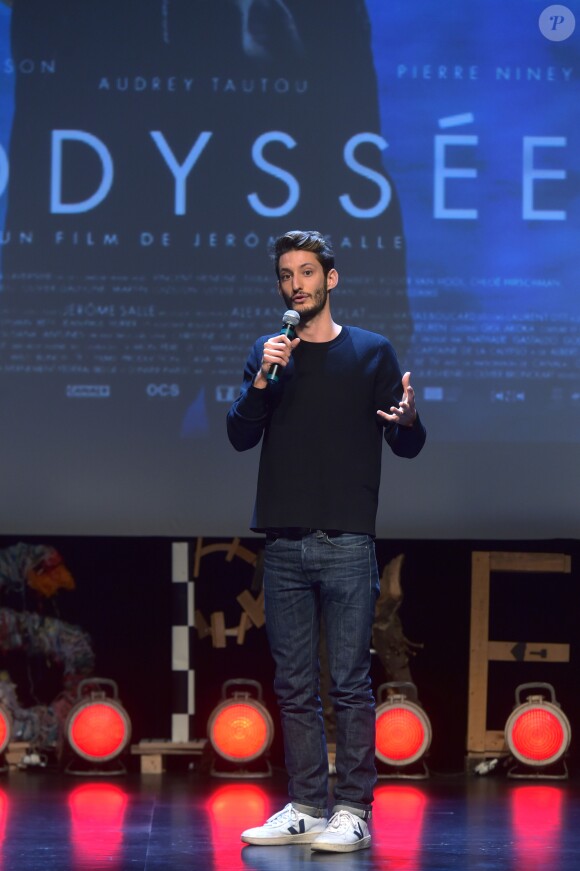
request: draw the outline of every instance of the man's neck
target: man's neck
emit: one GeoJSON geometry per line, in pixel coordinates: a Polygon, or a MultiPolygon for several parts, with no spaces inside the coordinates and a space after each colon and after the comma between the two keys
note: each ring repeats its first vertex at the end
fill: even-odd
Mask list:
{"type": "Polygon", "coordinates": [[[327,312],[322,312],[310,321],[301,322],[298,327],[296,333],[303,341],[317,343],[328,342],[333,340],[340,334],[342,327],[334,322],[329,311],[327,312]]]}

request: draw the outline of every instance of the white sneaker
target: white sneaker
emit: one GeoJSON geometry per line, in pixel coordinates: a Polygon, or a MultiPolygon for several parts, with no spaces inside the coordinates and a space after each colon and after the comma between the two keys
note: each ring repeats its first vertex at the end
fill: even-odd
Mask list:
{"type": "Polygon", "coordinates": [[[371,837],[366,821],[357,815],[346,810],[342,809],[333,814],[328,823],[325,830],[312,842],[311,849],[316,851],[347,852],[368,848],[371,842],[371,837]]]}
{"type": "Polygon", "coordinates": [[[241,833],[241,840],[247,844],[260,845],[283,845],[295,843],[312,843],[317,836],[324,832],[327,825],[327,818],[310,816],[295,809],[289,802],[284,809],[270,817],[263,826],[248,829],[241,833]]]}

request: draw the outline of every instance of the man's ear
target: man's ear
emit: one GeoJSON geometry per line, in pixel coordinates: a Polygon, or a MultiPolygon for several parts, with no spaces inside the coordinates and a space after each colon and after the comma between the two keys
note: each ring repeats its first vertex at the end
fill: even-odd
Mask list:
{"type": "Polygon", "coordinates": [[[338,284],[339,276],[337,271],[333,268],[328,272],[327,277],[327,289],[330,290],[334,288],[338,284]]]}

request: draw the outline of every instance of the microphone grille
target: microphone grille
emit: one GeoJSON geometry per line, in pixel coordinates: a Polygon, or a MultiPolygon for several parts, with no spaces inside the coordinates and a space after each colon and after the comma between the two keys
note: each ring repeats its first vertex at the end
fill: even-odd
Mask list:
{"type": "Polygon", "coordinates": [[[300,316],[298,312],[291,310],[285,312],[283,319],[283,323],[287,325],[297,326],[300,320],[300,316]]]}

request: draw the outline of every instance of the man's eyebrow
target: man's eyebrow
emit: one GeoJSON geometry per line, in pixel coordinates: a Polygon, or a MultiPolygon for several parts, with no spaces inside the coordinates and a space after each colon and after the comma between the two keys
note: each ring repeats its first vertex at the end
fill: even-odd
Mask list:
{"type": "MultiPolygon", "coordinates": [[[[306,261],[306,262],[299,265],[297,269],[301,269],[308,266],[312,266],[316,264],[315,263],[310,261],[306,261]]],[[[280,267],[280,273],[287,272],[292,272],[292,270],[288,267],[280,267]]]]}

